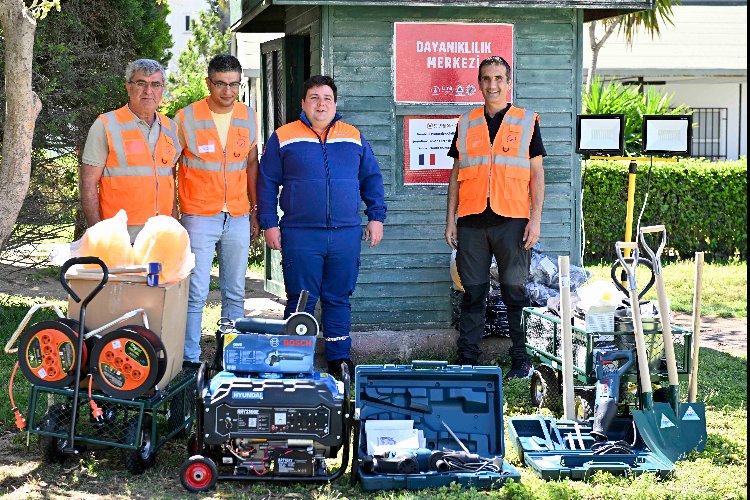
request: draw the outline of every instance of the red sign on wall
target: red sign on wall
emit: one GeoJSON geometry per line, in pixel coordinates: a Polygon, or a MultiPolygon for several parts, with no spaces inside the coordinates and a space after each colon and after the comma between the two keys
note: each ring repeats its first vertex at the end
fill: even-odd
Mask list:
{"type": "Polygon", "coordinates": [[[478,67],[482,60],[493,55],[502,56],[513,68],[513,24],[449,23],[395,23],[394,43],[395,91],[395,101],[401,103],[483,103],[483,98],[478,86],[478,67]]]}

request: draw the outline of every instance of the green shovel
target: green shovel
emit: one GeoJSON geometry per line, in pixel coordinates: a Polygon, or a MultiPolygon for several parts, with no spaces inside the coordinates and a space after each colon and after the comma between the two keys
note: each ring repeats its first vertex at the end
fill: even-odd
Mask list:
{"type": "MultiPolygon", "coordinates": [[[[670,321],[670,308],[667,296],[660,259],[663,250],[667,239],[667,234],[664,224],[640,228],[639,234],[641,245],[651,258],[656,282],[659,307],[669,384],[669,404],[674,412],[679,418],[676,424],[680,431],[682,440],[674,446],[681,446],[681,451],[678,455],[678,459],[693,450],[702,451],[705,447],[707,436],[704,403],[691,403],[681,404],[679,398],[679,384],[674,346],[670,321]],[[656,252],[649,247],[646,240],[646,235],[652,233],[660,233],[661,237],[656,252]]],[[[655,409],[666,403],[655,403],[655,409]]]]}
{"type": "Polygon", "coordinates": [[[615,246],[618,258],[623,268],[627,272],[629,294],[636,347],[640,391],[641,409],[632,411],[633,420],[643,441],[654,454],[660,455],[673,462],[684,452],[681,443],[680,429],[677,425],[677,417],[669,405],[664,403],[661,408],[654,404],[649,366],[641,316],[635,272],[638,264],[638,247],[636,242],[616,242],[615,246]],[[632,250],[632,259],[628,264],[623,255],[623,249],[632,250]]]}

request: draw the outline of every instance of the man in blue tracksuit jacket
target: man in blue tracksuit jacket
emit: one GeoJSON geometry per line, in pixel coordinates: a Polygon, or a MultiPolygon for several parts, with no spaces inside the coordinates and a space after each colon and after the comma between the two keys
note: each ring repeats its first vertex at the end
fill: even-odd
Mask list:
{"type": "Polygon", "coordinates": [[[336,111],[337,89],[331,77],[317,75],[304,82],[303,111],[299,120],[279,128],[268,140],[261,161],[257,188],[259,221],[268,247],[282,251],[282,265],[287,297],[285,318],[294,312],[301,290],[310,292],[305,311],[312,314],[319,297],[322,304],[322,322],[329,373],[339,375],[342,363],[346,363],[353,375],[353,366],[350,360],[350,340],[351,310],[349,297],[354,291],[358,273],[362,233],[360,212],[361,200],[365,203],[368,222],[363,234],[372,248],[382,240],[386,210],[383,181],[379,166],[370,146],[356,128],[341,121],[336,111]],[[280,222],[276,211],[279,204],[283,214],[280,222]]]}

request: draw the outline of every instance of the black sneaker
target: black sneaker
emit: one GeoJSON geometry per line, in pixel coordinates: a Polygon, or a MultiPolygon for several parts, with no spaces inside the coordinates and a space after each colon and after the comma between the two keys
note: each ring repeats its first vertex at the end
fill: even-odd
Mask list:
{"type": "Polygon", "coordinates": [[[457,365],[463,366],[464,365],[474,366],[478,365],[478,361],[476,359],[464,357],[465,356],[459,356],[458,360],[457,361],[457,365]]]}
{"type": "Polygon", "coordinates": [[[533,366],[528,358],[519,358],[514,360],[513,358],[511,368],[505,376],[503,380],[520,379],[529,378],[533,372],[533,366]]]}
{"type": "Polygon", "coordinates": [[[328,373],[336,378],[340,380],[342,379],[342,364],[344,364],[348,367],[350,380],[353,380],[354,377],[355,367],[351,360],[347,358],[342,358],[344,359],[339,359],[328,361],[328,373]]]}

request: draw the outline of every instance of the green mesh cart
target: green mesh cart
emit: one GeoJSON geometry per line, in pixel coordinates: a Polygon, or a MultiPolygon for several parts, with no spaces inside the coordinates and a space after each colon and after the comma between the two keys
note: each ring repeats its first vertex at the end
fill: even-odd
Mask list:
{"type": "MultiPolygon", "coordinates": [[[[528,307],[523,309],[523,327],[526,333],[526,351],[533,359],[535,369],[531,378],[530,395],[533,405],[556,410],[560,409],[562,404],[562,373],[561,319],[544,307],[528,307]]],[[[622,350],[636,349],[633,332],[588,332],[573,325],[573,353],[576,417],[582,419],[593,417],[596,378],[592,354],[595,348],[606,344],[622,350]]],[[[663,360],[663,342],[661,330],[644,331],[646,340],[655,401],[668,401],[667,382],[668,378],[666,366],[663,360]]],[[[672,331],[680,381],[687,380],[691,361],[691,332],[672,324],[672,331]]],[[[619,393],[626,395],[621,402],[632,406],[636,405],[637,377],[636,363],[622,377],[623,390],[619,393]]]]}

